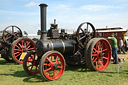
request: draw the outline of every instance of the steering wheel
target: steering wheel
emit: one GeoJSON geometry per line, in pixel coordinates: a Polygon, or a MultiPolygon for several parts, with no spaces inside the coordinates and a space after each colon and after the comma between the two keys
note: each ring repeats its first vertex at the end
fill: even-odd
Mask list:
{"type": "Polygon", "coordinates": [[[96,35],[95,27],[90,23],[89,22],[85,22],[81,24],[80,24],[78,28],[76,33],[77,39],[77,41],[80,47],[83,48],[85,47],[85,44],[87,44],[89,40],[95,37],[96,35]]]}
{"type": "Polygon", "coordinates": [[[2,37],[4,42],[9,45],[11,45],[12,42],[20,37],[24,36],[22,34],[22,33],[21,29],[19,27],[12,25],[13,26],[9,26],[4,29],[3,33],[3,37],[2,37]]]}

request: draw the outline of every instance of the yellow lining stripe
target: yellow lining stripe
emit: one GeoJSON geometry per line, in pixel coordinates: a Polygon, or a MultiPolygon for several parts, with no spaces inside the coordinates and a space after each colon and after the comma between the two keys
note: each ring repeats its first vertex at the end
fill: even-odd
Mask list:
{"type": "Polygon", "coordinates": [[[61,41],[63,45],[63,54],[65,51],[65,45],[63,41],[61,39],[61,41]]]}
{"type": "Polygon", "coordinates": [[[51,40],[50,41],[52,46],[52,50],[54,50],[54,46],[51,40]]]}

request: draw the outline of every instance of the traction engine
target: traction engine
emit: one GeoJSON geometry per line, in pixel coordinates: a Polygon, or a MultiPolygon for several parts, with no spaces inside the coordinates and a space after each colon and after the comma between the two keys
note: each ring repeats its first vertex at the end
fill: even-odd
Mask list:
{"type": "Polygon", "coordinates": [[[13,25],[11,26],[6,27],[3,31],[0,31],[0,51],[1,57],[5,59],[6,61],[10,61],[14,60],[17,64],[18,62],[18,64],[23,63],[23,60],[25,56],[25,54],[31,50],[35,49],[35,45],[33,41],[25,36],[23,36],[23,34],[20,28],[16,26],[13,25]]]}
{"type": "Polygon", "coordinates": [[[25,57],[23,61],[23,67],[26,73],[30,75],[41,73],[42,78],[49,81],[50,80],[55,80],[59,78],[63,73],[65,69],[65,66],[66,64],[70,66],[82,65],[82,64],[88,67],[89,69],[99,71],[106,69],[110,62],[111,56],[111,48],[109,43],[106,39],[102,38],[95,38],[95,36],[96,32],[94,27],[91,23],[87,22],[85,22],[79,25],[77,31],[72,34],[68,34],[65,30],[66,29],[61,29],[60,33],[58,29],[58,24],[56,24],[56,20],[54,20],[54,24],[51,24],[51,26],[47,33],[46,28],[46,11],[47,5],[45,4],[40,4],[41,16],[41,30],[37,33],[41,35],[40,40],[39,39],[36,43],[35,50],[30,51],[25,57]]]}

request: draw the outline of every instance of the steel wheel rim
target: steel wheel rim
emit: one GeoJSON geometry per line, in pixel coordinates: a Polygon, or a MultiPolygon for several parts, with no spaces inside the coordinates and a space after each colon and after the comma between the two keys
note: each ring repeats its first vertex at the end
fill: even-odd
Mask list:
{"type": "Polygon", "coordinates": [[[62,74],[64,71],[65,67],[65,63],[63,62],[65,62],[63,58],[60,54],[56,53],[52,53],[48,55],[45,59],[43,63],[43,73],[47,79],[51,80],[55,80],[59,78],[62,74]],[[56,56],[55,59],[54,58],[53,60],[54,56],[56,56]]]}
{"type": "Polygon", "coordinates": [[[26,67],[27,69],[30,74],[35,74],[39,73],[39,65],[37,59],[36,53],[35,52],[33,53],[28,56],[26,63],[25,61],[26,65],[26,67]]]}
{"type": "Polygon", "coordinates": [[[22,53],[26,52],[26,53],[30,52],[30,51],[35,49],[35,44],[29,39],[22,39],[20,40],[14,45],[13,50],[13,55],[16,61],[20,63],[23,63],[23,59],[20,59],[22,54],[22,53]],[[24,51],[24,49],[25,49],[25,50],[24,51]]]}
{"type": "Polygon", "coordinates": [[[91,59],[92,58],[93,67],[94,65],[95,69],[96,69],[100,71],[104,70],[109,64],[109,63],[111,59],[111,49],[108,42],[105,40],[101,40],[97,41],[93,48],[92,55],[91,59]]]}

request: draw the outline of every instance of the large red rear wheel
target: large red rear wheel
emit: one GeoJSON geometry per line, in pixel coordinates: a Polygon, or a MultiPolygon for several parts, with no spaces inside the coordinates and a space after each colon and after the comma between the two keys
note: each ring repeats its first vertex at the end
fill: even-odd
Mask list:
{"type": "Polygon", "coordinates": [[[106,39],[102,38],[96,38],[94,42],[92,42],[92,43],[89,47],[89,48],[87,52],[86,59],[86,64],[89,69],[94,70],[101,71],[105,69],[106,69],[110,62],[111,58],[111,48],[109,43],[106,39]]]}
{"type": "Polygon", "coordinates": [[[30,75],[33,75],[39,73],[39,61],[38,57],[37,57],[35,52],[34,51],[30,51],[29,54],[28,52],[23,61],[23,67],[26,73],[30,75]]]}
{"type": "Polygon", "coordinates": [[[32,50],[36,49],[35,48],[35,44],[34,43],[31,39],[27,38],[20,38],[16,40],[12,43],[11,47],[10,51],[11,49],[11,56],[15,62],[19,64],[23,63],[23,60],[26,54],[32,50]]]}
{"type": "Polygon", "coordinates": [[[40,63],[40,71],[43,78],[44,79],[50,81],[51,80],[55,80],[59,78],[60,78],[60,77],[63,73],[65,69],[65,61],[61,53],[60,53],[56,51],[49,51],[43,55],[40,63]]]}

